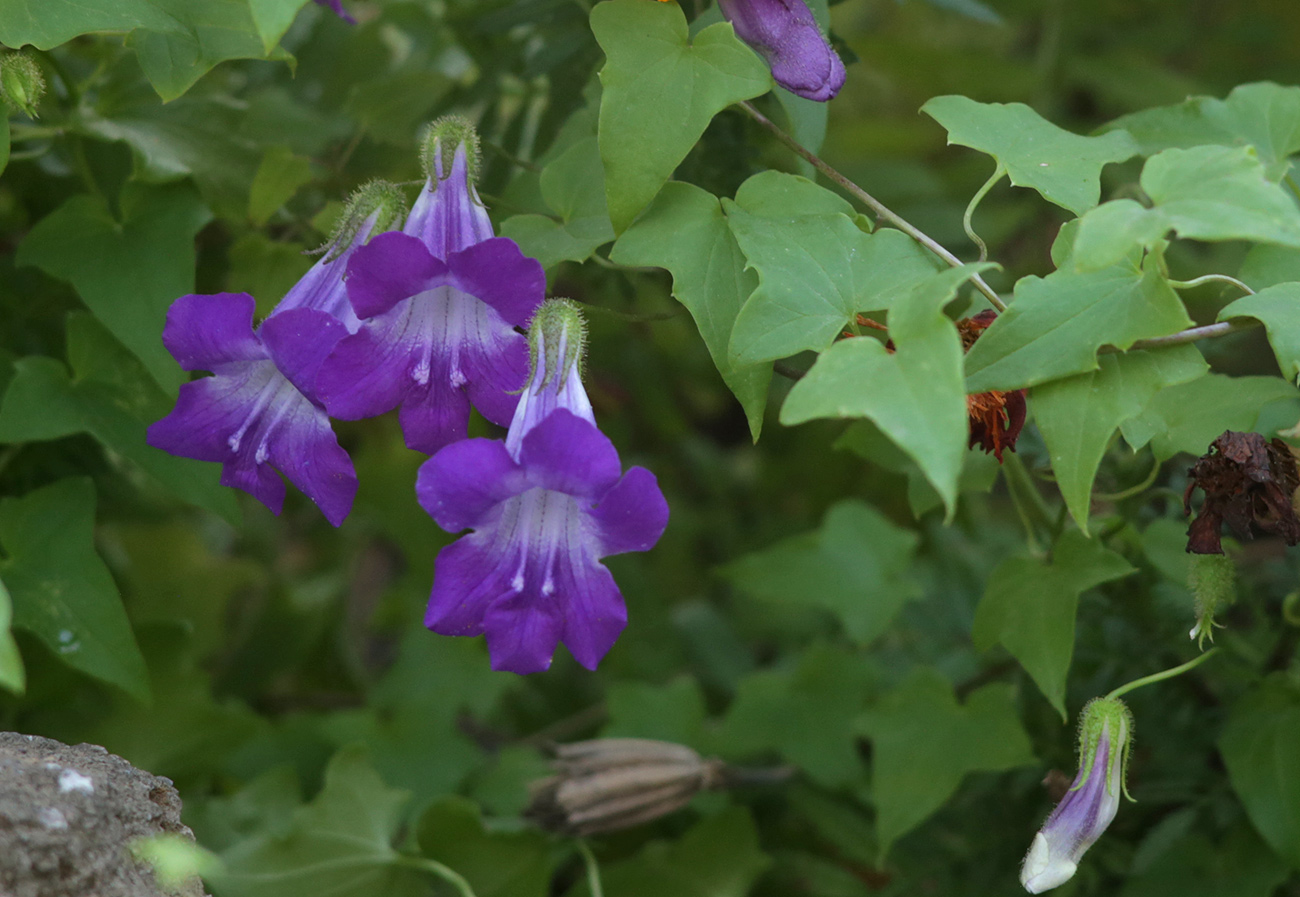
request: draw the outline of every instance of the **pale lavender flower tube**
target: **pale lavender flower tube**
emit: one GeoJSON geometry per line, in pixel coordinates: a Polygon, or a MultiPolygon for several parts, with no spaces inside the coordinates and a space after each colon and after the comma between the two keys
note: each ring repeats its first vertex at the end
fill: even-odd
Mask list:
{"type": "Polygon", "coordinates": [[[815,101],[827,101],[837,94],[846,80],[846,72],[842,61],[822,33],[811,11],[803,0],[718,0],[720,9],[739,37],[757,51],[768,63],[776,82],[796,95],[815,101]]]}

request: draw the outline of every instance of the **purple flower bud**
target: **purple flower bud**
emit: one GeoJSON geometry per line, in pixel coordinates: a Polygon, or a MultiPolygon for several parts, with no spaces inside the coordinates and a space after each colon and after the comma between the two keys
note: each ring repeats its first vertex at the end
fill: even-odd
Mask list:
{"type": "Polygon", "coordinates": [[[342,4],[342,0],[313,0],[318,5],[332,9],[337,15],[349,24],[356,24],[356,19],[345,10],[342,4]]]}
{"type": "Polygon", "coordinates": [[[636,466],[623,475],[617,450],[589,419],[565,407],[577,399],[573,385],[580,351],[570,351],[575,334],[568,316],[578,314],[572,306],[567,312],[538,311],[540,325],[531,329],[536,369],[505,441],[470,439],[450,444],[420,468],[416,491],[422,505],[446,531],[474,530],[439,552],[425,626],[442,635],[486,635],[493,668],[528,674],[549,668],[557,643],[564,642],[581,665],[594,670],[626,625],[626,608],[617,586],[600,559],[618,553],[649,550],[665,529],[669,510],[653,474],[636,466]],[[548,352],[543,332],[559,331],[548,352]]]}
{"type": "Polygon", "coordinates": [[[434,256],[444,259],[451,253],[493,237],[494,232],[486,210],[474,186],[480,164],[478,135],[469,121],[458,116],[448,116],[431,123],[422,139],[421,158],[426,177],[426,182],[402,231],[420,239],[434,256]]]}
{"type": "Polygon", "coordinates": [[[1119,698],[1104,697],[1090,701],[1082,713],[1080,741],[1080,768],[1070,789],[1050,815],[1033,841],[1022,867],[1020,881],[1028,893],[1037,894],[1055,888],[1072,878],[1082,856],[1112,822],[1117,812],[1121,794],[1128,797],[1125,780],[1133,728],[1131,714],[1119,698]]]}
{"type": "Polygon", "coordinates": [[[778,84],[795,94],[808,99],[823,102],[833,98],[845,83],[846,75],[844,64],[821,32],[812,13],[803,0],[717,0],[725,19],[731,22],[738,37],[755,49],[767,61],[778,84]]]}

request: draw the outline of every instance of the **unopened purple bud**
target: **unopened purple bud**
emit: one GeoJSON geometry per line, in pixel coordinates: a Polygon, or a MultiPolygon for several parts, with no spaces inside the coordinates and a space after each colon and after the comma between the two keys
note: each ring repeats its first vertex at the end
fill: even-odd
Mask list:
{"type": "Polygon", "coordinates": [[[448,116],[431,123],[422,139],[421,160],[426,176],[426,183],[415,203],[403,229],[404,233],[418,237],[435,257],[445,259],[451,253],[491,238],[493,234],[491,222],[475,187],[475,182],[480,166],[479,138],[472,124],[460,116],[448,116]]]}
{"type": "Polygon", "coordinates": [[[518,459],[521,445],[525,435],[557,408],[562,408],[591,423],[595,423],[593,410],[581,380],[581,372],[586,336],[585,322],[577,304],[567,299],[549,299],[540,306],[529,327],[530,363],[529,381],[521,396],[506,438],[506,446],[512,457],[518,459]]]}
{"type": "Polygon", "coordinates": [[[333,10],[341,19],[350,24],[356,24],[356,19],[345,10],[342,4],[342,0],[313,0],[316,4],[333,10]]]}
{"type": "Polygon", "coordinates": [[[844,64],[822,33],[811,11],[803,0],[718,0],[720,9],[739,37],[762,55],[769,65],[777,83],[798,96],[824,102],[834,97],[845,83],[846,75],[844,64]]]}

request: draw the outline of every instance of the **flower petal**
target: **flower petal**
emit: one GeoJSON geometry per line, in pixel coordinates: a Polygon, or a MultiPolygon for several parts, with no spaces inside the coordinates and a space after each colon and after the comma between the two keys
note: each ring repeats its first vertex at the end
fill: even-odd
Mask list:
{"type": "Polygon", "coordinates": [[[655,545],[667,526],[669,509],[653,473],[643,467],[632,467],[610,491],[606,493],[589,515],[598,527],[602,545],[600,557],[634,551],[647,551],[655,545]]]}
{"type": "Polygon", "coordinates": [[[774,79],[785,88],[800,96],[817,101],[825,101],[835,96],[844,83],[846,75],[842,61],[822,34],[815,18],[804,0],[719,0],[719,7],[739,37],[762,55],[770,66],[774,79]]]}
{"type": "Polygon", "coordinates": [[[575,552],[569,557],[570,563],[556,563],[557,587],[556,594],[566,610],[561,639],[582,666],[593,671],[627,625],[627,609],[621,594],[609,570],[583,552],[575,552]]]}
{"type": "Polygon", "coordinates": [[[342,19],[349,24],[356,25],[356,19],[347,12],[342,5],[342,0],[315,0],[316,4],[322,6],[330,8],[342,19]]]}
{"type": "Polygon", "coordinates": [[[465,387],[474,406],[486,419],[501,426],[508,426],[513,418],[528,371],[528,351],[526,339],[509,327],[487,306],[475,302],[478,307],[475,315],[477,327],[471,331],[472,340],[467,338],[462,351],[463,364],[468,381],[465,387]]]}
{"type": "Polygon", "coordinates": [[[486,634],[492,669],[526,674],[544,671],[549,668],[564,626],[562,605],[555,595],[548,597],[525,592],[492,604],[485,615],[483,624],[486,634]]]}
{"type": "Polygon", "coordinates": [[[447,272],[446,264],[432,255],[418,239],[401,233],[389,232],[377,236],[354,252],[347,268],[347,292],[356,314],[362,318],[371,318],[387,312],[398,303],[430,288],[435,280],[444,277],[447,272]]]}
{"type": "Polygon", "coordinates": [[[399,416],[405,443],[412,450],[432,454],[455,442],[466,438],[470,409],[470,400],[463,389],[453,388],[441,378],[433,378],[420,389],[409,387],[401,404],[399,416]]]}
{"type": "MultiPolygon", "coordinates": [[[[492,237],[493,231],[489,216],[469,178],[467,151],[462,143],[455,151],[451,172],[447,178],[426,183],[414,204],[402,231],[419,239],[435,256],[445,259],[452,253],[492,237]]],[[[432,166],[435,172],[442,171],[441,146],[432,166]]]]}
{"type": "Polygon", "coordinates": [[[271,468],[265,464],[254,463],[250,453],[236,456],[224,464],[220,481],[222,485],[238,488],[252,495],[260,501],[277,516],[281,513],[286,492],[286,488],[280,476],[271,468]]]}
{"type": "Polygon", "coordinates": [[[162,337],[164,344],[183,369],[215,371],[224,365],[266,358],[267,354],[251,328],[256,301],[248,293],[187,294],[175,300],[168,311],[162,337]]]}
{"type": "Polygon", "coordinates": [[[319,310],[341,321],[350,333],[358,329],[360,322],[349,301],[345,279],[348,264],[354,249],[350,247],[331,258],[332,250],[309,269],[279,302],[272,314],[277,315],[298,308],[309,308],[319,310]]]}
{"type": "Polygon", "coordinates": [[[258,365],[253,363],[239,376],[234,374],[209,377],[183,384],[180,389],[176,405],[168,415],[147,427],[146,442],[151,446],[177,456],[212,462],[226,462],[231,458],[230,438],[248,418],[259,387],[266,378],[257,376],[258,365]]]}
{"type": "Polygon", "coordinates": [[[416,491],[419,502],[441,528],[452,533],[483,526],[499,503],[530,488],[524,475],[499,440],[476,438],[459,441],[447,446],[421,465],[417,478],[416,491]]]}
{"type": "Polygon", "coordinates": [[[557,409],[525,435],[521,445],[520,462],[527,471],[531,482],[539,487],[597,501],[618,482],[622,470],[617,452],[610,440],[593,425],[565,409],[557,409]]]}
{"type": "Polygon", "coordinates": [[[340,340],[322,365],[315,384],[315,394],[334,418],[354,420],[380,415],[396,407],[401,401],[409,381],[410,343],[404,336],[410,309],[402,307],[365,323],[359,331],[340,340]]]}
{"type": "Polygon", "coordinates": [[[348,335],[345,325],[325,312],[307,308],[294,308],[274,313],[262,325],[258,333],[277,368],[306,396],[312,397],[321,366],[340,340],[348,335]]]}
{"type": "Polygon", "coordinates": [[[358,480],[350,457],[340,446],[325,412],[302,396],[294,408],[284,414],[272,431],[268,441],[268,460],[317,505],[329,522],[336,527],[349,515],[358,486],[358,480]]]}
{"type": "Polygon", "coordinates": [[[426,627],[439,634],[453,636],[475,636],[483,633],[483,620],[489,604],[509,592],[508,580],[510,573],[502,568],[490,535],[477,533],[463,537],[440,550],[436,558],[433,586],[424,621],[426,627]]]}
{"type": "Polygon", "coordinates": [[[546,282],[544,270],[536,259],[524,256],[512,239],[497,237],[477,243],[448,257],[449,282],[466,293],[479,299],[495,310],[511,326],[525,326],[545,298],[546,282]]]}

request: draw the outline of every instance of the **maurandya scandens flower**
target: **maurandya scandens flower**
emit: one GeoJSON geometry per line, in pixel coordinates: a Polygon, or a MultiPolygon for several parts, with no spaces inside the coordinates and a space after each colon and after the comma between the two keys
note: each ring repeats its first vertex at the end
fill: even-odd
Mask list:
{"type": "Polygon", "coordinates": [[[278,515],[286,492],[278,470],[307,495],[336,527],[349,514],[358,483],[351,460],[336,440],[322,405],[314,399],[312,386],[322,362],[337,342],[359,324],[347,304],[342,278],[352,253],[373,233],[394,225],[405,212],[401,194],[394,186],[377,182],[360,189],[324,257],[294,286],[255,333],[253,326],[255,299],[246,292],[180,296],[169,309],[163,335],[164,344],[185,370],[207,370],[214,376],[183,384],[174,411],[148,428],[147,443],[171,454],[223,464],[221,483],[248,491],[278,515]]]}
{"type": "Polygon", "coordinates": [[[356,24],[356,19],[345,10],[342,4],[342,0],[313,0],[318,5],[329,8],[335,12],[339,17],[350,24],[356,24]]]}
{"type": "Polygon", "coordinates": [[[439,552],[425,624],[440,635],[486,635],[493,669],[530,673],[548,669],[557,643],[563,641],[581,665],[594,670],[626,625],[626,609],[620,591],[600,558],[624,552],[649,550],[665,529],[669,510],[653,474],[637,466],[622,474],[615,446],[596,428],[578,372],[582,341],[582,320],[572,304],[555,299],[543,306],[531,328],[533,373],[505,440],[471,439],[449,445],[423,464],[416,491],[422,505],[445,531],[474,530],[439,552]]]}
{"type": "Polygon", "coordinates": [[[397,407],[407,446],[430,454],[465,436],[471,402],[486,419],[503,426],[509,424],[527,375],[527,342],[514,328],[525,325],[545,296],[545,275],[538,261],[525,257],[511,239],[491,237],[491,227],[471,183],[472,141],[443,139],[464,132],[435,130],[427,152],[431,181],[413,209],[403,233],[382,234],[357,252],[348,267],[348,293],[355,312],[364,320],[358,332],[340,341],[321,369],[315,386],[331,416],[349,420],[377,415],[397,407]],[[456,146],[450,167],[443,169],[444,146],[456,146]]]}
{"type": "Polygon", "coordinates": [[[720,9],[739,37],[761,54],[768,63],[776,82],[796,95],[817,101],[827,101],[836,95],[845,82],[846,72],[842,61],[823,35],[811,11],[803,0],[718,0],[720,9]]]}
{"type": "Polygon", "coordinates": [[[1092,700],[1084,709],[1081,721],[1079,770],[1071,787],[1036,835],[1022,866],[1020,881],[1029,893],[1036,894],[1055,888],[1072,878],[1082,856],[1112,822],[1117,812],[1121,795],[1127,796],[1125,776],[1133,729],[1131,713],[1119,698],[1105,697],[1092,700]]]}

